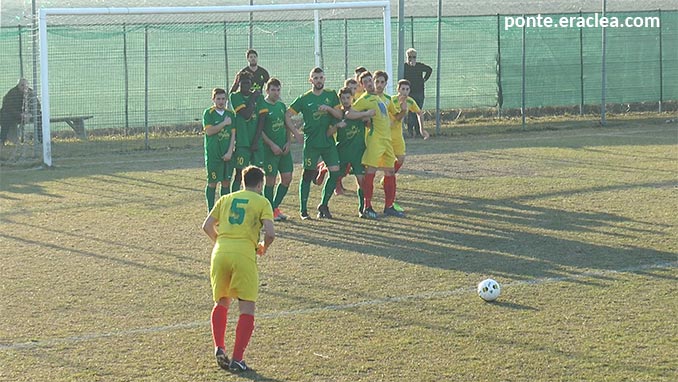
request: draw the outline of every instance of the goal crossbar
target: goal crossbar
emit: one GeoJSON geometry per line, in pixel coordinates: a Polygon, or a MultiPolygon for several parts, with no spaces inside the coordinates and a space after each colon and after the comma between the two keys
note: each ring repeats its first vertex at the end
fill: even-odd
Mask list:
{"type": "Polygon", "coordinates": [[[389,0],[376,0],[374,1],[363,1],[335,3],[283,4],[261,5],[178,7],[124,7],[102,8],[41,8],[39,14],[40,79],[41,83],[42,114],[43,150],[43,162],[47,167],[52,167],[50,117],[49,86],[48,55],[47,24],[47,16],[54,15],[66,16],[71,15],[128,15],[163,14],[246,13],[268,11],[315,11],[339,9],[383,8],[385,70],[389,73],[393,73],[391,39],[391,8],[389,0]]]}

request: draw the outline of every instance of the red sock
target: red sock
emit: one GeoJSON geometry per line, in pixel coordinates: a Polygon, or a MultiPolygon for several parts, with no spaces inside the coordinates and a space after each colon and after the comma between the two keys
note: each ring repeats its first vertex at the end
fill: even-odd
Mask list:
{"type": "Polygon", "coordinates": [[[351,165],[349,163],[346,168],[346,170],[344,176],[344,177],[349,175],[351,169],[351,165]]]}
{"type": "Polygon", "coordinates": [[[389,208],[392,207],[395,200],[396,188],[395,179],[395,175],[385,176],[384,179],[385,204],[385,208],[389,208]]]}
{"type": "Polygon", "coordinates": [[[344,176],[342,175],[343,176],[339,176],[336,181],[336,189],[343,189],[342,180],[344,176]]]}
{"type": "Polygon", "coordinates": [[[394,167],[396,174],[401,167],[402,167],[403,163],[404,162],[396,161],[394,167]]]}
{"type": "Polygon", "coordinates": [[[366,173],[364,177],[363,186],[364,198],[365,204],[365,208],[372,208],[371,201],[373,194],[374,185],[373,184],[376,173],[366,173]]]}
{"type": "Polygon", "coordinates": [[[212,311],[211,318],[212,333],[215,347],[224,348],[225,346],[225,334],[227,322],[228,310],[225,306],[217,304],[216,303],[212,311]]]}
{"type": "Polygon", "coordinates": [[[242,361],[245,350],[249,342],[254,329],[254,316],[249,314],[241,314],[237,323],[235,340],[232,359],[238,361],[242,361]]]}

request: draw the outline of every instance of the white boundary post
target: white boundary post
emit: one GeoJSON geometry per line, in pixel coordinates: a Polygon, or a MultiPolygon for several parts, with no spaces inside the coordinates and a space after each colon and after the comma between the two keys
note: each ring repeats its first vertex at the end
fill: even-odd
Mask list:
{"type": "MultiPolygon", "coordinates": [[[[389,0],[376,0],[374,1],[364,1],[332,3],[286,4],[262,5],[187,7],[136,7],[106,8],[40,8],[40,18],[39,27],[40,43],[41,94],[43,118],[42,122],[43,130],[43,162],[47,167],[52,167],[51,146],[50,113],[48,63],[47,20],[48,15],[125,15],[158,14],[246,13],[260,11],[268,11],[272,12],[289,11],[346,9],[383,8],[384,34],[385,69],[392,77],[393,73],[391,38],[391,9],[389,0]]],[[[389,83],[387,91],[392,93],[392,85],[389,83]]],[[[319,50],[316,54],[316,60],[319,60],[319,50]]]]}

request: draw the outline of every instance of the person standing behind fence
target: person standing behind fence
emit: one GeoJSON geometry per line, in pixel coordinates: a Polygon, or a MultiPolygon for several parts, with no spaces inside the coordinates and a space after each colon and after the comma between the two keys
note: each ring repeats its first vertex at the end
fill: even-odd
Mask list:
{"type": "MultiPolygon", "coordinates": [[[[8,137],[16,138],[18,141],[22,133],[17,130],[18,125],[29,123],[32,119],[32,106],[31,102],[35,99],[26,79],[22,78],[18,82],[16,86],[10,89],[3,98],[0,110],[0,145],[4,145],[8,137]]],[[[38,101],[37,106],[38,117],[36,121],[38,132],[38,141],[42,143],[42,124],[40,106],[38,101]]]]}
{"type": "Polygon", "coordinates": [[[235,117],[232,111],[226,109],[226,90],[216,87],[212,92],[213,105],[204,111],[203,118],[205,161],[207,176],[207,185],[205,191],[208,213],[214,207],[217,183],[221,182],[221,195],[227,195],[230,190],[230,183],[233,171],[233,165],[231,159],[234,153],[236,132],[234,122],[235,117]]]}
{"type": "MultiPolygon", "coordinates": [[[[404,66],[404,78],[410,82],[411,86],[410,96],[414,99],[421,109],[424,109],[425,89],[424,83],[430,78],[432,72],[432,67],[417,61],[417,51],[413,48],[411,48],[406,51],[406,62],[404,66]]],[[[417,136],[421,138],[419,122],[416,113],[409,113],[408,118],[408,132],[410,137],[417,136]]]]}
{"type": "MultiPolygon", "coordinates": [[[[257,51],[253,49],[249,49],[246,53],[246,58],[248,62],[248,66],[244,67],[240,72],[249,72],[252,76],[252,91],[259,91],[263,93],[264,87],[266,83],[270,78],[268,71],[262,67],[258,65],[258,55],[257,51]]],[[[235,92],[238,88],[238,77],[236,77],[232,86],[230,92],[231,93],[235,92]]]]}

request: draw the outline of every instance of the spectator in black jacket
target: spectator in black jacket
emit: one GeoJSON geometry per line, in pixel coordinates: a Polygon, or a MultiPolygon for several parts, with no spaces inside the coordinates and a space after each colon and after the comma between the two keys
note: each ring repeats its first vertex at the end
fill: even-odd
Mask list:
{"type": "MultiPolygon", "coordinates": [[[[406,51],[406,58],[407,60],[404,66],[404,79],[407,79],[411,85],[410,97],[414,99],[422,110],[424,109],[425,88],[424,86],[425,82],[429,79],[432,73],[432,67],[417,61],[417,51],[413,48],[411,48],[406,51]]],[[[408,132],[410,137],[414,137],[416,135],[421,138],[420,129],[416,113],[409,113],[408,118],[408,132]]]]}

